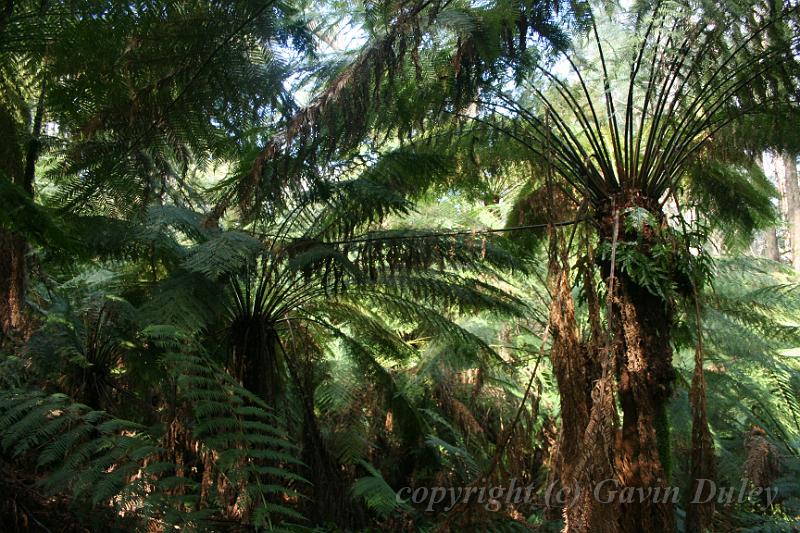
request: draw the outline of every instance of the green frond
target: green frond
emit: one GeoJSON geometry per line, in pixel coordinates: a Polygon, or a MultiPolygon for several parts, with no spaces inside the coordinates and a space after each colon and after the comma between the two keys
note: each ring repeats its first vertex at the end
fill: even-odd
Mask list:
{"type": "Polygon", "coordinates": [[[387,484],[380,472],[368,463],[361,461],[361,465],[370,475],[358,479],[352,486],[353,495],[358,498],[364,498],[368,507],[377,513],[381,518],[387,516],[398,510],[409,510],[410,506],[403,502],[398,502],[397,495],[395,491],[387,484]]]}
{"type": "Polygon", "coordinates": [[[776,214],[772,201],[778,195],[776,190],[757,165],[752,165],[748,168],[712,160],[697,160],[688,173],[688,184],[691,196],[702,206],[708,218],[716,228],[723,230],[726,240],[726,246],[733,247],[738,243],[749,244],[755,231],[771,226],[775,222],[776,214]]]}
{"type": "Polygon", "coordinates": [[[256,252],[261,247],[261,243],[256,239],[244,233],[232,231],[225,231],[212,236],[205,241],[191,249],[183,265],[187,270],[201,273],[214,281],[224,275],[235,273],[251,262],[256,252]]]}

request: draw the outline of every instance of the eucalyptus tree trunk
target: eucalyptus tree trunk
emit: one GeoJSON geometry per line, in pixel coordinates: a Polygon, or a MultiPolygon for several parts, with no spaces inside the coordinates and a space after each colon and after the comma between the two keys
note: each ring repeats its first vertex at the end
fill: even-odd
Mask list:
{"type": "Polygon", "coordinates": [[[764,233],[765,245],[764,252],[764,256],[775,261],[780,261],[780,252],[777,235],[777,231],[775,227],[767,229],[764,233]]]}
{"type": "MultiPolygon", "coordinates": [[[[771,227],[763,232],[764,243],[763,256],[775,261],[780,261],[780,251],[776,227],[771,227]]],[[[764,164],[763,156],[759,153],[755,159],[757,164],[766,176],[767,174],[764,164]]],[[[753,253],[759,253],[756,249],[753,253]]]]}
{"type": "Polygon", "coordinates": [[[789,228],[792,256],[792,264],[795,270],[800,272],[800,184],[798,184],[798,176],[796,159],[794,155],[783,153],[781,157],[784,167],[785,176],[784,187],[786,197],[787,217],[789,228]]]}

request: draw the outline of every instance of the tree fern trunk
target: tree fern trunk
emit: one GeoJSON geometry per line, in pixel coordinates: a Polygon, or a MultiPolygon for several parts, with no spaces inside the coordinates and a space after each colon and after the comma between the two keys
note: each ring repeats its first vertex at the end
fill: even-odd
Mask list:
{"type": "Polygon", "coordinates": [[[231,328],[232,362],[232,372],[245,388],[263,400],[271,407],[276,408],[278,399],[283,387],[284,376],[282,371],[283,367],[278,335],[273,326],[259,317],[249,317],[236,320],[231,328]]]}
{"type": "Polygon", "coordinates": [[[594,488],[603,481],[615,477],[613,464],[614,448],[613,430],[616,417],[612,389],[596,385],[610,383],[614,376],[603,375],[602,353],[595,342],[585,343],[579,338],[568,272],[553,235],[551,239],[549,283],[553,299],[550,311],[549,325],[553,340],[550,356],[558,385],[561,408],[561,427],[556,454],[551,469],[557,473],[564,495],[563,502],[571,502],[563,507],[564,533],[616,533],[617,505],[600,502],[594,495],[594,488]]]}
{"type": "MultiPolygon", "coordinates": [[[[697,494],[700,489],[700,480],[714,480],[716,467],[715,463],[713,439],[708,425],[706,397],[705,392],[706,386],[703,365],[704,356],[703,350],[699,303],[695,301],[698,332],[698,339],[695,354],[695,366],[691,386],[689,398],[692,411],[692,426],[690,476],[690,494],[697,494]]],[[[714,514],[715,502],[711,501],[690,501],[687,506],[686,521],[686,532],[702,532],[709,524],[714,514]]]]}
{"type": "MultiPolygon", "coordinates": [[[[618,263],[615,268],[608,322],[612,332],[619,404],[622,410],[622,424],[617,436],[616,472],[620,482],[620,490],[633,489],[634,498],[623,500],[619,506],[618,531],[625,532],[673,533],[675,529],[674,507],[672,503],[657,501],[653,494],[664,494],[668,487],[670,470],[669,429],[666,413],[675,373],[672,364],[671,330],[673,319],[669,303],[638,284],[618,263]]],[[[610,209],[602,219],[601,238],[607,242],[639,242],[640,251],[646,255],[657,238],[654,228],[643,226],[637,236],[625,230],[624,213],[628,207],[644,208],[660,222],[664,219],[657,203],[637,194],[629,194],[616,200],[616,214],[610,209]]],[[[600,265],[606,279],[611,283],[611,263],[603,260],[600,265]]]]}
{"type": "MultiPolygon", "coordinates": [[[[24,237],[0,229],[0,330],[5,333],[23,328],[27,273],[26,258],[28,250],[28,245],[24,237]]],[[[38,160],[41,145],[40,140],[44,111],[44,102],[47,86],[42,82],[39,98],[33,120],[31,135],[26,147],[23,166],[23,151],[17,133],[17,122],[10,111],[4,108],[0,112],[0,129],[6,136],[0,149],[0,172],[6,175],[0,179],[9,179],[24,190],[32,198],[36,164],[38,160]]],[[[11,7],[7,11],[10,15],[11,7]]]]}
{"type": "MultiPolygon", "coordinates": [[[[662,495],[669,483],[669,430],[666,413],[674,372],[671,364],[672,354],[669,332],[671,317],[665,306],[665,302],[638,285],[622,273],[617,280],[618,288],[612,321],[616,326],[619,398],[623,416],[619,450],[618,467],[623,487],[661,489],[662,495]]],[[[627,532],[673,532],[675,528],[673,504],[656,502],[644,497],[640,502],[635,497],[633,502],[621,505],[620,530],[627,532]]]]}
{"type": "Polygon", "coordinates": [[[331,454],[323,437],[313,406],[313,384],[306,371],[302,384],[298,382],[298,387],[303,387],[302,398],[303,405],[302,460],[308,468],[308,477],[311,482],[312,496],[308,501],[306,507],[307,514],[314,524],[328,524],[333,523],[342,528],[360,529],[366,523],[362,507],[352,499],[349,491],[352,481],[343,475],[340,465],[331,454]]]}
{"type": "MultiPolygon", "coordinates": [[[[617,263],[612,281],[610,260],[596,260],[612,294],[607,316],[611,337],[601,332],[597,297],[590,297],[590,319],[592,335],[588,342],[579,338],[568,273],[558,260],[559,253],[551,242],[550,284],[553,297],[550,319],[553,342],[551,356],[561,398],[562,428],[556,465],[568,501],[575,502],[564,509],[565,533],[623,532],[675,533],[675,510],[670,498],[664,498],[669,484],[669,428],[666,413],[675,373],[672,364],[671,329],[673,320],[670,303],[641,286],[617,263]],[[621,428],[617,423],[615,391],[622,411],[621,428]],[[602,483],[616,492],[595,492],[602,483]],[[625,492],[633,495],[630,499],[621,497],[625,492]]],[[[657,237],[653,228],[643,228],[640,236],[626,234],[624,222],[610,210],[601,217],[601,240],[609,243],[638,241],[645,255],[657,237]]],[[[627,207],[643,207],[663,221],[656,203],[636,195],[618,198],[617,213],[624,213],[627,207]]],[[[594,293],[590,283],[585,281],[587,293],[594,293]]]]}

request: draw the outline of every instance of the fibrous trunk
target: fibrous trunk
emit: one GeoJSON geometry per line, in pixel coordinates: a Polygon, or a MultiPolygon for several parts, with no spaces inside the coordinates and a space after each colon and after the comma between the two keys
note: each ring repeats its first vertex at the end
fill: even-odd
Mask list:
{"type": "MultiPolygon", "coordinates": [[[[567,263],[557,248],[563,249],[563,243],[557,244],[558,239],[552,234],[551,239],[549,281],[552,297],[549,325],[553,340],[550,356],[559,389],[562,425],[552,471],[558,472],[563,495],[560,502],[547,503],[563,503],[564,532],[616,532],[615,519],[618,510],[615,505],[601,502],[594,496],[594,487],[603,480],[614,479],[614,432],[616,413],[613,398],[613,376],[610,372],[608,353],[593,340],[586,344],[579,337],[567,263]]],[[[599,329],[598,308],[590,302],[593,330],[599,329]]]]}
{"type": "MultiPolygon", "coordinates": [[[[612,275],[611,261],[589,259],[583,280],[584,290],[588,297],[591,336],[586,341],[579,338],[566,261],[551,244],[550,284],[553,297],[550,320],[553,343],[551,357],[560,392],[562,423],[556,467],[569,505],[564,507],[565,532],[626,532],[673,533],[675,529],[674,509],[668,480],[669,440],[666,409],[674,376],[670,338],[672,314],[668,303],[641,286],[617,264],[612,275]],[[598,299],[593,284],[593,271],[597,266],[605,279],[610,298],[607,302],[607,332],[600,327],[598,299]],[[622,411],[619,424],[616,399],[622,411]]],[[[638,241],[631,235],[626,235],[621,217],[627,207],[642,207],[642,199],[634,196],[628,204],[620,201],[618,209],[610,210],[601,219],[601,240],[615,246],[619,242],[638,241]]],[[[656,232],[646,230],[638,239],[642,253],[648,253],[656,232]]],[[[648,204],[646,208],[660,221],[659,211],[648,204]]]]}
{"type": "Polygon", "coordinates": [[[669,439],[666,409],[674,374],[671,363],[672,355],[669,334],[672,319],[665,307],[665,302],[638,285],[623,273],[617,279],[612,319],[615,331],[618,378],[618,395],[623,414],[621,431],[619,435],[618,468],[622,487],[643,488],[644,492],[619,507],[621,531],[673,532],[675,528],[673,504],[655,497],[637,497],[641,494],[665,494],[669,484],[666,465],[669,460],[669,439]]]}
{"type": "MultiPolygon", "coordinates": [[[[334,523],[342,527],[346,526],[353,529],[358,529],[363,526],[364,518],[362,507],[353,504],[349,494],[349,480],[343,474],[338,462],[331,453],[320,428],[314,406],[314,396],[315,385],[313,364],[308,363],[298,367],[292,364],[288,365],[301,399],[303,411],[302,445],[302,459],[307,468],[307,475],[311,483],[311,497],[305,512],[314,524],[334,523]]],[[[301,347],[295,346],[297,350],[291,353],[301,353],[301,347]]]]}
{"type": "MultiPolygon", "coordinates": [[[[600,265],[612,292],[608,320],[613,340],[619,404],[622,410],[622,424],[618,435],[616,466],[621,491],[631,487],[635,496],[623,500],[620,506],[619,530],[626,532],[672,533],[675,529],[674,506],[669,495],[669,432],[666,411],[675,374],[672,364],[670,333],[672,325],[672,313],[669,303],[636,282],[628,272],[616,265],[612,281],[610,262],[600,265]]],[[[649,256],[651,246],[657,242],[658,229],[644,225],[633,234],[625,220],[630,208],[647,210],[658,224],[663,224],[663,215],[657,203],[634,192],[617,198],[601,221],[601,238],[614,247],[620,242],[636,242],[640,253],[649,256]]]]}
{"type": "Polygon", "coordinates": [[[282,354],[279,342],[278,334],[273,326],[266,321],[257,317],[247,317],[236,320],[231,329],[232,359],[233,373],[245,388],[266,402],[269,406],[274,408],[283,387],[284,376],[282,370],[282,354]]]}

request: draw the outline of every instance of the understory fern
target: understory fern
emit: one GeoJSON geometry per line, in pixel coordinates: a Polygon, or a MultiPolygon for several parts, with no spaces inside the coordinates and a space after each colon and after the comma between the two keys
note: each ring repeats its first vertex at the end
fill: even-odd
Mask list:
{"type": "Polygon", "coordinates": [[[165,528],[174,526],[192,530],[214,530],[211,524],[231,514],[229,507],[235,507],[236,518],[255,527],[275,529],[289,520],[297,522],[304,520],[284,499],[299,496],[290,486],[307,482],[292,471],[301,466],[295,445],[288,441],[279,421],[262,402],[240,386],[211,360],[185,350],[191,343],[170,327],[154,326],[144,330],[148,340],[163,349],[184,349],[165,352],[162,361],[170,379],[175,384],[177,413],[183,414],[179,423],[174,417],[166,422],[166,431],[161,425],[149,426],[121,419],[73,401],[65,395],[18,389],[0,391],[0,442],[3,454],[20,465],[31,464],[41,476],[41,486],[52,493],[69,491],[74,499],[91,507],[112,509],[120,518],[131,512],[138,517],[136,529],[145,530],[154,522],[165,528]],[[184,427],[182,433],[173,431],[176,423],[184,427]],[[194,463],[189,460],[189,454],[195,454],[194,463]]]}
{"type": "Polygon", "coordinates": [[[148,506],[141,511],[152,511],[162,506],[155,503],[165,493],[159,489],[158,483],[171,484],[176,481],[173,476],[166,475],[174,466],[157,461],[158,455],[164,451],[142,425],[114,418],[102,411],[95,411],[84,405],[75,403],[63,394],[48,394],[38,391],[9,390],[0,392],[0,427],[2,431],[2,449],[10,458],[18,460],[28,459],[38,471],[45,474],[41,482],[44,488],[52,492],[69,488],[76,499],[84,498],[94,505],[112,505],[119,511],[131,510],[147,496],[148,506]]]}

